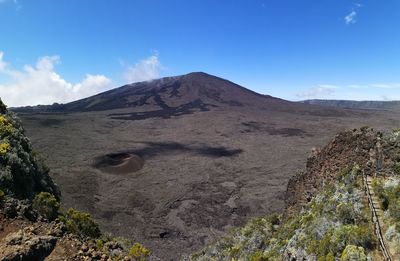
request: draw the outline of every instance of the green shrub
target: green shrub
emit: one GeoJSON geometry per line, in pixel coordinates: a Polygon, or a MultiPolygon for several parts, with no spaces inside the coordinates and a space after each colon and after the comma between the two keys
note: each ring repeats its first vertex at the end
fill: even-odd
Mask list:
{"type": "Polygon", "coordinates": [[[338,177],[341,181],[342,180],[351,173],[352,168],[353,167],[349,165],[345,167],[346,168],[341,169],[339,174],[338,177]]]}
{"type": "Polygon", "coordinates": [[[367,225],[344,225],[335,229],[333,234],[331,242],[330,249],[333,253],[341,253],[347,245],[354,245],[362,247],[366,249],[373,249],[375,246],[375,238],[372,229],[367,225]]]}
{"type": "Polygon", "coordinates": [[[362,261],[366,261],[367,259],[363,248],[362,247],[358,247],[354,245],[347,245],[343,252],[341,256],[341,260],[344,261],[349,261],[353,260],[362,261]]]}
{"type": "Polygon", "coordinates": [[[392,186],[384,189],[382,197],[383,206],[384,210],[389,209],[391,217],[397,222],[400,221],[400,199],[399,201],[400,195],[400,185],[396,185],[398,186],[392,186]]]}
{"type": "Polygon", "coordinates": [[[318,246],[317,251],[319,255],[325,257],[326,253],[327,255],[329,251],[330,241],[331,243],[331,238],[332,234],[331,231],[328,231],[319,242],[318,246]]]}
{"type": "Polygon", "coordinates": [[[335,259],[334,255],[332,251],[330,251],[327,255],[325,259],[325,261],[335,261],[335,259]]]}
{"type": "Polygon", "coordinates": [[[52,194],[58,199],[60,195],[59,190],[49,175],[49,172],[33,153],[31,144],[29,140],[25,135],[24,130],[20,122],[12,112],[8,112],[4,104],[0,101],[0,188],[7,194],[19,199],[26,199],[33,200],[36,195],[41,192],[48,192],[52,194]]]}
{"type": "Polygon", "coordinates": [[[257,252],[251,255],[249,260],[252,261],[268,261],[269,259],[268,257],[264,256],[262,251],[257,251],[257,252]]]}
{"type": "Polygon", "coordinates": [[[272,214],[266,217],[267,221],[273,225],[279,225],[280,223],[280,218],[279,214],[275,213],[273,214],[272,214]]]}
{"type": "Polygon", "coordinates": [[[53,220],[57,218],[60,205],[56,198],[51,194],[47,192],[42,192],[38,194],[37,194],[33,201],[32,207],[33,205],[33,207],[40,215],[49,220],[53,220]]]}
{"type": "Polygon", "coordinates": [[[398,199],[393,199],[390,201],[389,208],[388,208],[390,212],[390,216],[394,219],[395,222],[400,222],[400,199],[396,198],[398,199]]]}
{"type": "Polygon", "coordinates": [[[100,236],[101,235],[99,227],[97,223],[91,218],[90,214],[78,211],[71,208],[69,208],[65,214],[60,217],[60,218],[65,224],[66,225],[69,232],[82,236],[96,238],[100,236]]]}
{"type": "Polygon", "coordinates": [[[0,156],[4,156],[10,149],[10,144],[7,142],[1,142],[0,145],[0,156]]]}
{"type": "Polygon", "coordinates": [[[396,223],[395,225],[395,229],[397,233],[400,233],[400,223],[396,223]]]}
{"type": "Polygon", "coordinates": [[[352,224],[354,223],[355,215],[353,206],[349,203],[340,203],[336,208],[336,212],[338,216],[338,219],[344,224],[352,224]]]}
{"type": "Polygon", "coordinates": [[[98,250],[102,250],[104,246],[104,241],[102,239],[98,239],[96,242],[96,249],[98,250]]]}
{"type": "Polygon", "coordinates": [[[392,133],[400,133],[400,128],[394,128],[392,131],[392,133]]]}
{"type": "Polygon", "coordinates": [[[377,196],[380,198],[382,198],[384,193],[384,189],[382,184],[383,183],[376,180],[373,180],[372,183],[372,188],[377,196]]]}
{"type": "Polygon", "coordinates": [[[382,184],[382,182],[379,182],[375,180],[372,182],[372,186],[373,190],[377,196],[381,201],[381,205],[382,209],[386,211],[387,210],[389,205],[389,201],[388,196],[382,184]]]}
{"type": "Polygon", "coordinates": [[[129,251],[129,255],[135,259],[133,260],[142,261],[148,260],[148,258],[150,255],[150,251],[139,243],[135,243],[131,248],[129,251]]]}

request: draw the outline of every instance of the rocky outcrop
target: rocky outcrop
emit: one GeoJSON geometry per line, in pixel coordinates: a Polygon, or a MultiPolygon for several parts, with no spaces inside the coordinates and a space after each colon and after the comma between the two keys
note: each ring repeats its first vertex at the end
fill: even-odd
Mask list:
{"type": "MultiPolygon", "coordinates": [[[[104,237],[99,238],[90,238],[77,235],[70,233],[64,223],[57,219],[51,222],[45,220],[36,213],[35,214],[37,218],[35,221],[28,220],[21,211],[17,211],[14,218],[7,217],[4,213],[4,208],[0,208],[0,261],[42,261],[40,260],[53,261],[65,260],[69,261],[92,260],[110,261],[115,259],[120,260],[134,260],[138,257],[142,260],[159,260],[154,257],[142,256],[138,253],[131,255],[128,253],[132,243],[124,239],[104,237]]],[[[25,204],[20,202],[12,209],[19,209],[25,204]]],[[[8,205],[19,201],[8,200],[8,205]]]]}
{"type": "Polygon", "coordinates": [[[24,261],[35,260],[39,261],[42,260],[50,254],[54,248],[57,240],[57,238],[53,236],[46,236],[36,235],[34,232],[33,227],[28,227],[13,234],[11,234],[5,238],[0,246],[0,255],[4,261],[24,261]]]}
{"type": "Polygon", "coordinates": [[[361,129],[339,133],[327,146],[320,150],[314,149],[311,155],[307,160],[306,166],[306,170],[296,175],[289,181],[286,194],[286,203],[288,213],[293,213],[309,202],[324,185],[332,181],[337,179],[338,175],[349,166],[355,163],[368,172],[371,168],[373,164],[371,160],[371,153],[375,155],[377,139],[381,134],[365,127],[361,129]]]}

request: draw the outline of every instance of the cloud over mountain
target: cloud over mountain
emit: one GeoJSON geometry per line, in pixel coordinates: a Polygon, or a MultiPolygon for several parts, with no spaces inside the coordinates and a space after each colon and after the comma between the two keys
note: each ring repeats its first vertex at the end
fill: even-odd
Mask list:
{"type": "Polygon", "coordinates": [[[326,85],[319,85],[312,88],[306,91],[301,92],[297,94],[297,97],[302,98],[321,98],[332,95],[336,91],[337,87],[333,85],[328,85],[324,84],[326,85]]]}
{"type": "Polygon", "coordinates": [[[140,61],[134,65],[128,67],[124,73],[123,76],[126,81],[130,83],[150,80],[155,79],[160,77],[160,72],[163,68],[163,67],[160,61],[159,62],[158,54],[156,53],[147,58],[140,61]]]}
{"type": "Polygon", "coordinates": [[[4,84],[0,84],[0,96],[9,106],[20,106],[38,104],[50,104],[55,102],[62,103],[71,101],[85,97],[111,88],[111,80],[103,75],[98,75],[86,74],[85,78],[80,82],[76,83],[71,83],[66,80],[59,74],[55,70],[55,66],[60,60],[60,56],[48,56],[40,57],[34,66],[30,65],[25,65],[22,70],[11,69],[9,64],[5,62],[3,58],[4,54],[0,52],[0,74],[8,78],[8,82],[4,84]]]}

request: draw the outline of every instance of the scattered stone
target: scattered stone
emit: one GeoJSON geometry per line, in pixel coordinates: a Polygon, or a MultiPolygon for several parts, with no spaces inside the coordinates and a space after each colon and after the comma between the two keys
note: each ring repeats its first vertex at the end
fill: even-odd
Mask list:
{"type": "Polygon", "coordinates": [[[50,254],[54,248],[57,241],[57,237],[47,236],[38,236],[31,232],[31,227],[11,234],[5,238],[3,243],[0,246],[0,256],[2,256],[4,261],[14,261],[19,260],[23,261],[34,260],[42,260],[50,254]]]}

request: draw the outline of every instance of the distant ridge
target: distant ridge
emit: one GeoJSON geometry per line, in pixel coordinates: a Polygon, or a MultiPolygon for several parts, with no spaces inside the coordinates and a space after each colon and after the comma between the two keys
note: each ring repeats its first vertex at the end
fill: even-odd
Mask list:
{"type": "Polygon", "coordinates": [[[365,101],[343,100],[331,100],[315,99],[311,99],[313,100],[308,100],[302,101],[302,103],[314,105],[326,106],[342,108],[355,109],[361,109],[382,110],[399,110],[400,108],[400,101],[365,101]]]}

